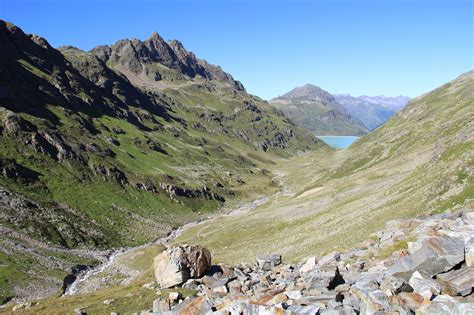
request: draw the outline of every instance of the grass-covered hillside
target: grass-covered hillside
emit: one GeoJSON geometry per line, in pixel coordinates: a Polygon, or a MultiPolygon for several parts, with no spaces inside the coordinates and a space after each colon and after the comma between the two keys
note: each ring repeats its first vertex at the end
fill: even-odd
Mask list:
{"type": "Polygon", "coordinates": [[[329,150],[326,146],[288,121],[282,114],[261,100],[246,93],[242,85],[221,69],[197,58],[175,41],[167,43],[156,34],[146,41],[123,40],[112,46],[100,46],[88,53],[69,46],[56,50],[44,39],[35,35],[28,35],[12,24],[0,21],[0,225],[0,303],[16,296],[31,296],[40,282],[61,286],[63,277],[75,264],[88,264],[94,255],[60,253],[53,264],[49,263],[51,250],[78,248],[108,248],[139,244],[162,237],[172,228],[207,215],[224,205],[275,191],[277,187],[269,171],[274,159],[310,149],[329,150]]]}
{"type": "Polygon", "coordinates": [[[286,260],[296,260],[306,257],[353,246],[368,238],[370,234],[382,228],[387,221],[399,218],[431,213],[440,213],[450,209],[474,206],[474,72],[469,72],[438,88],[413,100],[401,111],[375,132],[363,137],[349,148],[326,155],[315,153],[303,154],[283,162],[274,170],[286,173],[279,179],[294,193],[275,196],[266,204],[243,216],[222,218],[217,221],[202,224],[186,231],[178,241],[198,243],[210,248],[218,260],[233,264],[243,261],[251,261],[258,252],[280,252],[286,260]]]}

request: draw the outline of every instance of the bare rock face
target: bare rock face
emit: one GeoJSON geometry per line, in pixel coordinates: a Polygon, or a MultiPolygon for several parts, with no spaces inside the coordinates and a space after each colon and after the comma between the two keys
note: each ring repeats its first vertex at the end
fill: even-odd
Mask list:
{"type": "Polygon", "coordinates": [[[195,278],[202,277],[211,267],[211,254],[209,250],[200,246],[194,245],[193,246],[186,245],[182,246],[171,248],[164,251],[154,259],[154,270],[156,279],[159,285],[163,288],[169,288],[184,283],[190,278],[195,278]]]}

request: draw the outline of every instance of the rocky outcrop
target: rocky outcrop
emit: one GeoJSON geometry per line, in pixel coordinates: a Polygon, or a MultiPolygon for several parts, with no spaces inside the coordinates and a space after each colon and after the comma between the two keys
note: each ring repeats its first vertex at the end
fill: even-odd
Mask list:
{"type": "Polygon", "coordinates": [[[156,258],[162,263],[157,278],[160,283],[163,274],[170,273],[173,285],[183,284],[184,288],[198,290],[198,296],[193,298],[173,295],[155,301],[152,311],[157,314],[366,314],[470,314],[474,312],[474,268],[467,266],[463,245],[470,241],[474,226],[471,221],[472,209],[459,212],[406,221],[391,222],[386,230],[377,234],[377,239],[367,242],[364,246],[339,253],[334,252],[321,257],[312,257],[298,264],[283,263],[279,254],[259,255],[255,264],[237,266],[232,268],[221,265],[212,267],[204,276],[187,281],[183,276],[179,262],[186,261],[183,257],[185,251],[179,247],[166,251],[156,258]],[[415,241],[409,242],[409,249],[395,251],[387,258],[376,254],[391,248],[398,242],[417,237],[415,241]]]}
{"type": "Polygon", "coordinates": [[[155,31],[148,40],[142,41],[135,39],[127,39],[121,40],[111,46],[99,46],[93,49],[91,53],[104,63],[110,63],[117,66],[116,68],[126,76],[130,77],[130,73],[137,75],[144,75],[154,81],[159,81],[165,78],[172,79],[178,79],[193,78],[197,76],[210,80],[216,80],[228,84],[231,88],[241,91],[245,91],[243,86],[240,82],[233,79],[231,75],[225,72],[219,67],[208,63],[204,60],[200,60],[191,52],[187,51],[179,41],[175,40],[167,42],[155,31]],[[160,71],[154,64],[160,64],[171,69],[177,70],[176,77],[170,78],[169,73],[160,71]]]}
{"type": "Polygon", "coordinates": [[[199,198],[203,198],[211,200],[216,200],[221,202],[225,202],[225,198],[213,192],[206,186],[202,188],[193,189],[183,188],[177,186],[173,184],[160,183],[159,188],[167,193],[171,197],[199,198]]]}
{"type": "Polygon", "coordinates": [[[11,159],[0,157],[0,173],[3,177],[17,181],[21,183],[29,183],[37,181],[40,174],[30,169],[19,164],[15,160],[11,159]]]}
{"type": "Polygon", "coordinates": [[[190,246],[186,245],[169,249],[164,251],[154,259],[154,270],[156,279],[161,288],[170,288],[182,284],[191,278],[198,278],[203,276],[211,267],[211,255],[208,249],[198,246],[190,246]]]}

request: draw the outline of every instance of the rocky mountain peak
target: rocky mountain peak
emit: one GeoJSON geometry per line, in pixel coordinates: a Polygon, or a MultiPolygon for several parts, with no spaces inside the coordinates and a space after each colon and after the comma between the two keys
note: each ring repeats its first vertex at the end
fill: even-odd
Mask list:
{"type": "Polygon", "coordinates": [[[176,72],[172,80],[178,79],[183,80],[192,79],[198,76],[208,80],[216,80],[229,85],[234,89],[244,91],[242,84],[232,78],[230,74],[226,73],[219,67],[210,64],[197,58],[192,52],[186,50],[181,42],[173,40],[167,42],[155,31],[149,38],[143,41],[136,39],[127,39],[121,40],[110,46],[98,46],[89,52],[95,55],[104,62],[110,61],[112,65],[119,66],[118,70],[127,76],[133,75],[135,76],[140,75],[151,78],[152,81],[166,80],[165,70],[160,69],[160,65],[164,66],[176,72]]]}
{"type": "Polygon", "coordinates": [[[310,84],[306,84],[303,86],[294,88],[294,89],[278,98],[290,100],[302,99],[318,101],[323,102],[334,102],[334,97],[330,93],[324,90],[317,86],[310,84]]]}

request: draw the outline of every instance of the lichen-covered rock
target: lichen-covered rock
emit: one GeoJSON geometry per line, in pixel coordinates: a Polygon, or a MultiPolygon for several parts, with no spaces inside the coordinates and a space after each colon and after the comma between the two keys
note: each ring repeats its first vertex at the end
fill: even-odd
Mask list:
{"type": "Polygon", "coordinates": [[[207,249],[197,245],[185,245],[165,250],[154,259],[154,270],[156,279],[159,285],[163,288],[169,288],[184,283],[190,278],[195,278],[202,277],[211,267],[211,253],[207,249]]]}

